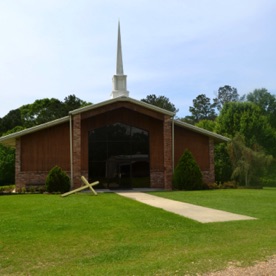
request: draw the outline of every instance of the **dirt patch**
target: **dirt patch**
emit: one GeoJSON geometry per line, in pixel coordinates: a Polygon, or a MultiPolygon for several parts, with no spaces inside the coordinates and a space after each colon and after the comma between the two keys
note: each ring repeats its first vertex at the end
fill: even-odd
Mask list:
{"type": "Polygon", "coordinates": [[[272,276],[276,275],[276,255],[274,255],[274,256],[265,261],[259,262],[258,261],[255,265],[248,267],[237,267],[238,264],[234,264],[230,263],[228,268],[224,270],[210,273],[206,274],[203,275],[208,276],[238,276],[242,275],[259,276],[272,276]]]}

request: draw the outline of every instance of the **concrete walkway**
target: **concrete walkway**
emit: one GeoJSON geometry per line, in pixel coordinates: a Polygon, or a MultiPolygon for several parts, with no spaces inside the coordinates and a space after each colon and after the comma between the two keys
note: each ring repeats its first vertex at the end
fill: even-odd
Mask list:
{"type": "Polygon", "coordinates": [[[155,207],[160,208],[173,213],[183,216],[202,223],[221,222],[229,221],[246,220],[253,220],[257,218],[255,218],[243,215],[240,215],[224,211],[199,206],[187,203],[185,203],[156,196],[140,192],[122,191],[118,191],[117,194],[143,203],[155,207]]]}

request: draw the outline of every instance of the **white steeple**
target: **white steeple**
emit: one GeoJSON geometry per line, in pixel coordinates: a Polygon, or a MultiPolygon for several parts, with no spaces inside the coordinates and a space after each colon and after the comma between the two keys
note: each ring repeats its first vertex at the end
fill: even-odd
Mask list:
{"type": "Polygon", "coordinates": [[[129,92],[127,90],[127,85],[126,80],[127,76],[125,74],[124,76],[123,67],[122,52],[121,41],[120,26],[120,22],[118,22],[118,32],[117,51],[116,71],[116,74],[114,75],[112,80],[113,84],[113,90],[111,94],[111,98],[115,98],[117,97],[124,96],[128,97],[129,96],[129,92]]]}

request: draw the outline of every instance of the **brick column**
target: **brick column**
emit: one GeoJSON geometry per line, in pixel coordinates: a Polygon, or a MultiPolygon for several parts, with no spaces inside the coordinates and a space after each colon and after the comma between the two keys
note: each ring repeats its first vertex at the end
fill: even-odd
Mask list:
{"type": "Polygon", "coordinates": [[[24,183],[22,183],[21,176],[20,177],[21,169],[21,140],[19,137],[17,140],[16,138],[16,143],[15,160],[15,178],[16,190],[21,189],[24,185],[24,183]]]}
{"type": "Polygon", "coordinates": [[[164,187],[167,191],[172,189],[172,174],[173,170],[172,165],[172,124],[171,117],[169,116],[164,116],[163,130],[164,146],[163,144],[164,160],[164,187]]]}
{"type": "Polygon", "coordinates": [[[214,154],[214,140],[211,138],[209,138],[209,167],[210,175],[209,173],[210,180],[209,178],[210,183],[214,183],[215,181],[215,162],[214,157],[215,159],[214,154]]]}
{"type": "Polygon", "coordinates": [[[81,115],[79,114],[73,116],[73,188],[76,188],[81,186],[81,115]]]}

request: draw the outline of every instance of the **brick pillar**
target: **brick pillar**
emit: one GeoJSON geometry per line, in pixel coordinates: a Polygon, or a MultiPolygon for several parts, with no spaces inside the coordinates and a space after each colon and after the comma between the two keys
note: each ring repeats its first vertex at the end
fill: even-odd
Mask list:
{"type": "Polygon", "coordinates": [[[79,114],[73,116],[73,188],[76,188],[81,186],[81,115],[79,114]]]}
{"type": "Polygon", "coordinates": [[[215,181],[215,162],[214,157],[215,159],[214,154],[214,140],[211,138],[209,138],[209,172],[210,170],[209,176],[210,180],[209,178],[209,183],[214,183],[215,181]]]}
{"type": "Polygon", "coordinates": [[[21,139],[19,138],[17,139],[16,140],[16,144],[15,161],[15,178],[16,190],[21,189],[24,185],[24,183],[22,183],[20,174],[21,172],[21,139]]]}
{"type": "Polygon", "coordinates": [[[167,191],[172,189],[172,174],[173,170],[172,165],[172,124],[171,117],[169,116],[164,116],[163,131],[164,143],[163,147],[164,157],[164,187],[167,191]]]}

